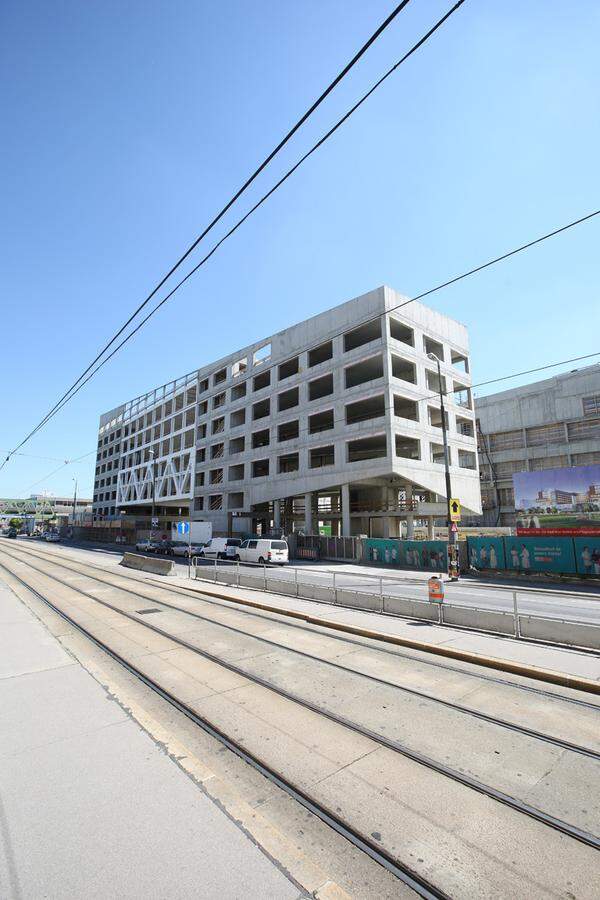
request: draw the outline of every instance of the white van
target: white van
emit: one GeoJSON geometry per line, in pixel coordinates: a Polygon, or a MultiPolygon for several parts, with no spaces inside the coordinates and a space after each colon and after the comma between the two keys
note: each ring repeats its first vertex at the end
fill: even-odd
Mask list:
{"type": "Polygon", "coordinates": [[[198,556],[207,558],[218,559],[228,559],[237,558],[238,551],[242,542],[241,539],[231,538],[213,538],[199,551],[198,556]]]}
{"type": "Polygon", "coordinates": [[[289,561],[289,549],[286,541],[273,539],[251,539],[243,541],[238,549],[236,558],[243,562],[249,562],[263,564],[270,563],[283,565],[289,561]]]}

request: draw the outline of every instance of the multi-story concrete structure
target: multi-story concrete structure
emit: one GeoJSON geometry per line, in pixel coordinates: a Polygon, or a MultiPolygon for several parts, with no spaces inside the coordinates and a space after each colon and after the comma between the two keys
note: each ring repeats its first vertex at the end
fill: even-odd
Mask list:
{"type": "Polygon", "coordinates": [[[215,533],[234,531],[250,533],[275,527],[316,532],[318,523],[326,523],[334,534],[399,535],[402,521],[410,535],[415,519],[445,518],[445,486],[438,376],[430,353],[439,357],[446,398],[453,493],[473,512],[481,511],[466,327],[416,302],[394,311],[404,298],[385,286],[260,341],[101,415],[94,497],[94,516],[150,515],[154,481],[157,512],[164,519],[191,514],[194,519],[212,520],[215,533]]]}
{"type": "Polygon", "coordinates": [[[600,364],[591,366],[476,400],[483,509],[483,521],[487,524],[513,526],[516,520],[512,476],[518,472],[570,466],[585,466],[600,464],[600,364]]]}

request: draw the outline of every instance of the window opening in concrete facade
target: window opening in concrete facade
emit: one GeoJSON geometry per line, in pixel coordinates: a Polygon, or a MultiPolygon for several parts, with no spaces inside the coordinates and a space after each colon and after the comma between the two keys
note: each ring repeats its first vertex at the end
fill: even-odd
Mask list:
{"type": "Polygon", "coordinates": [[[181,436],[182,435],[178,434],[172,438],[172,452],[178,452],[181,448],[181,436]]]}
{"type": "Polygon", "coordinates": [[[228,509],[242,509],[244,505],[244,492],[234,492],[228,494],[228,509]]]}
{"type": "Polygon", "coordinates": [[[391,338],[414,348],[414,330],[398,320],[390,316],[389,320],[390,334],[391,338]]]}
{"type": "Polygon", "coordinates": [[[208,390],[209,386],[209,382],[208,378],[203,378],[199,383],[198,387],[199,393],[202,393],[208,390]]]}
{"type": "Polygon", "coordinates": [[[416,365],[393,353],[391,354],[392,374],[393,377],[408,383],[416,384],[416,365]]]}
{"type": "Polygon", "coordinates": [[[270,401],[268,398],[257,402],[253,404],[252,409],[252,419],[255,421],[262,418],[267,417],[270,413],[270,401]]]}
{"type": "Polygon", "coordinates": [[[265,429],[252,433],[252,448],[255,449],[261,447],[268,446],[270,442],[270,429],[265,429]]]}
{"type": "Polygon", "coordinates": [[[227,393],[223,392],[213,396],[212,401],[212,405],[213,409],[219,408],[225,404],[226,400],[226,394],[227,393]]]}
{"type": "Polygon", "coordinates": [[[463,436],[472,437],[474,436],[474,424],[472,419],[456,416],[456,424],[457,432],[463,436]]]}
{"type": "Polygon", "coordinates": [[[223,482],[224,472],[222,468],[210,470],[209,477],[209,481],[210,485],[219,484],[223,482]]]}
{"type": "Polygon", "coordinates": [[[195,474],[195,479],[194,483],[196,488],[200,488],[204,486],[205,480],[205,472],[199,472],[195,474]]]}
{"type": "Polygon", "coordinates": [[[257,375],[253,379],[253,391],[255,392],[263,389],[269,386],[271,382],[271,370],[266,370],[257,375]]]}
{"type": "Polygon", "coordinates": [[[245,436],[242,436],[234,438],[229,441],[229,455],[235,455],[244,451],[245,449],[245,436]]]}
{"type": "Polygon", "coordinates": [[[242,408],[230,414],[230,427],[234,428],[245,424],[246,418],[246,408],[242,408]]]}
{"type": "Polygon", "coordinates": [[[460,468],[473,469],[477,469],[476,454],[473,452],[458,448],[458,465],[460,468]]]}
{"type": "Polygon", "coordinates": [[[424,354],[434,354],[439,361],[444,361],[444,349],[442,344],[434,339],[424,334],[423,338],[424,354]]]}
{"type": "Polygon", "coordinates": [[[224,432],[225,428],[225,417],[220,417],[213,420],[212,423],[211,431],[212,435],[224,432]]]}
{"type": "Polygon", "coordinates": [[[269,342],[258,349],[254,352],[253,357],[253,362],[254,366],[257,366],[263,364],[269,360],[271,356],[271,343],[269,342]]]}
{"type": "MultiPolygon", "coordinates": [[[[491,452],[512,449],[520,449],[525,447],[525,441],[523,431],[520,429],[503,432],[487,434],[488,447],[491,452]]],[[[457,416],[457,426],[460,419],[457,416]]],[[[471,421],[462,419],[460,421],[471,421]]]]}
{"type": "Polygon", "coordinates": [[[208,410],[208,401],[206,400],[199,403],[198,408],[198,416],[202,416],[206,414],[208,410]]]}
{"type": "Polygon", "coordinates": [[[295,387],[278,395],[278,411],[281,412],[299,405],[299,388],[295,387]]]}
{"type": "Polygon", "coordinates": [[[209,510],[218,510],[222,509],[223,503],[223,498],[221,494],[215,495],[209,495],[209,510]]]}
{"type": "MultiPolygon", "coordinates": [[[[440,390],[440,379],[437,372],[426,369],[426,384],[428,389],[439,394],[440,390]]],[[[445,395],[446,391],[446,378],[442,374],[441,379],[441,390],[445,395]]]]}
{"type": "Polygon", "coordinates": [[[183,440],[184,449],[190,449],[194,444],[194,432],[192,428],[184,433],[184,442],[183,440]]]}
{"type": "Polygon", "coordinates": [[[567,430],[569,440],[577,441],[580,440],[596,440],[600,439],[600,418],[598,419],[590,419],[586,421],[568,423],[567,430]]]}
{"type": "Polygon", "coordinates": [[[349,463],[358,462],[372,459],[383,458],[387,456],[387,442],[385,434],[352,440],[347,443],[347,458],[349,463]]]}
{"type": "Polygon", "coordinates": [[[419,412],[418,403],[405,397],[398,395],[394,395],[394,416],[415,421],[419,421],[419,412]]]}
{"type": "Polygon", "coordinates": [[[468,386],[455,381],[453,383],[454,402],[458,405],[470,409],[472,408],[471,396],[471,392],[468,386]]]}
{"type": "Polygon", "coordinates": [[[299,373],[299,357],[297,356],[279,365],[278,370],[278,380],[280,381],[299,373]]]}
{"type": "Polygon", "coordinates": [[[558,443],[565,443],[565,432],[563,423],[552,423],[552,424],[529,428],[526,429],[526,438],[527,446],[543,446],[547,444],[558,443]]]}
{"type": "Polygon", "coordinates": [[[241,376],[245,374],[247,370],[247,356],[235,362],[232,366],[232,378],[236,378],[241,376]]]}
{"type": "Polygon", "coordinates": [[[244,464],[237,464],[229,467],[228,474],[228,480],[231,482],[236,481],[240,481],[244,479],[244,472],[245,468],[244,464]]]}
{"type": "Polygon", "coordinates": [[[590,416],[596,416],[600,415],[600,394],[584,397],[582,399],[583,415],[587,417],[590,416]]]}
{"type": "Polygon", "coordinates": [[[310,451],[309,462],[310,468],[318,468],[333,465],[335,461],[334,445],[324,446],[325,447],[312,448],[310,451]]]}
{"type": "Polygon", "coordinates": [[[227,380],[227,368],[223,368],[215,373],[214,372],[213,379],[213,385],[217,385],[227,380]]]}
{"type": "Polygon", "coordinates": [[[363,399],[346,405],[345,409],[346,425],[378,418],[385,416],[385,400],[384,395],[379,395],[363,399]]]}
{"type": "Polygon", "coordinates": [[[264,477],[269,475],[269,459],[264,459],[256,460],[252,462],[252,477],[255,478],[260,477],[264,477]]]}
{"type": "Polygon", "coordinates": [[[224,443],[217,443],[219,444],[212,445],[210,449],[210,455],[211,459],[221,458],[224,454],[224,443]]]}
{"type": "Polygon", "coordinates": [[[299,435],[299,420],[294,420],[278,425],[278,442],[284,442],[290,440],[297,439],[299,435]]]}
{"type": "Polygon", "coordinates": [[[412,459],[417,460],[421,458],[420,445],[420,440],[399,434],[395,434],[395,452],[397,457],[412,459]]]}
{"type": "Polygon", "coordinates": [[[298,452],[284,455],[278,457],[278,472],[281,474],[285,474],[297,471],[299,470],[299,455],[298,452]]]}
{"type": "Polygon", "coordinates": [[[202,423],[197,427],[196,436],[196,440],[202,440],[206,438],[207,431],[207,427],[206,423],[202,423]]]}
{"type": "Polygon", "coordinates": [[[334,411],[331,409],[314,414],[309,417],[309,433],[312,434],[323,432],[334,428],[334,411]]]}
{"type": "Polygon", "coordinates": [[[231,390],[231,401],[234,402],[246,396],[247,392],[247,381],[233,386],[231,390]]]}
{"type": "Polygon", "coordinates": [[[185,394],[181,393],[175,397],[175,410],[178,411],[182,409],[184,405],[184,395],[185,394]]]}
{"type": "Polygon", "coordinates": [[[333,392],[333,374],[331,373],[314,380],[308,383],[308,398],[309,402],[313,401],[332,394],[333,392]]]}
{"type": "Polygon", "coordinates": [[[343,337],[344,352],[348,352],[352,350],[365,345],[381,338],[381,320],[377,318],[345,333],[343,337]]]}
{"type": "Polygon", "coordinates": [[[193,407],[187,410],[185,414],[185,425],[188,426],[194,424],[195,418],[195,411],[193,407]]]}
{"type": "Polygon", "coordinates": [[[444,453],[444,449],[443,444],[431,443],[430,446],[430,461],[435,464],[443,465],[445,464],[444,453]]]}
{"type": "Polygon", "coordinates": [[[533,459],[529,459],[529,470],[534,471],[567,466],[569,465],[568,455],[564,454],[565,455],[558,455],[533,459]]]}
{"type": "Polygon", "coordinates": [[[379,355],[349,366],[345,370],[345,387],[348,389],[377,379],[383,377],[383,357],[379,355]]]}
{"type": "MultiPolygon", "coordinates": [[[[430,426],[437,428],[442,429],[442,418],[441,411],[438,407],[428,406],[428,421],[430,426]]],[[[446,412],[444,417],[446,426],[448,429],[448,413],[446,412]]]]}
{"type": "Polygon", "coordinates": [[[308,367],[311,368],[324,362],[332,358],[333,356],[333,345],[331,340],[330,340],[312,349],[308,353],[308,367]]]}
{"type": "Polygon", "coordinates": [[[451,363],[453,367],[462,371],[467,375],[469,371],[469,365],[467,356],[456,351],[451,348],[450,347],[451,363]]]}

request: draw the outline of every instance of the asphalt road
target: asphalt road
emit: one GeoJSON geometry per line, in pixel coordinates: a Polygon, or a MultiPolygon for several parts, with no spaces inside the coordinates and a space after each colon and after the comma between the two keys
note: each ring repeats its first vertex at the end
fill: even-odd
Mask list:
{"type": "MultiPolygon", "coordinates": [[[[445,584],[445,603],[488,610],[513,610],[513,592],[516,591],[519,612],[589,623],[600,625],[600,586],[584,583],[574,588],[570,585],[526,585],[520,582],[495,584],[468,576],[458,582],[445,584]]],[[[401,571],[326,561],[321,563],[305,562],[298,565],[298,580],[332,587],[334,572],[337,587],[372,593],[380,593],[380,577],[385,595],[427,600],[427,579],[434,573],[401,571]]],[[[67,543],[45,545],[40,541],[20,539],[41,547],[48,546],[59,551],[90,558],[101,556],[111,559],[120,558],[122,550],[104,546],[84,547],[67,543]]],[[[268,577],[294,581],[294,567],[288,566],[271,568],[268,577]]],[[[173,558],[182,575],[187,568],[187,560],[173,558]]],[[[204,565],[213,567],[214,562],[206,561],[204,565]]]]}

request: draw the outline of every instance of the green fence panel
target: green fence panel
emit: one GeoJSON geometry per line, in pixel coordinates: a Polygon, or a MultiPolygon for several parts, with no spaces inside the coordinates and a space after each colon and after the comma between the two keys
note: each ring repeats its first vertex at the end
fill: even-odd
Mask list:
{"type": "Polygon", "coordinates": [[[447,543],[443,541],[403,541],[396,539],[369,538],[364,540],[365,560],[386,565],[422,570],[441,571],[447,571],[447,543]]]}
{"type": "Polygon", "coordinates": [[[591,575],[600,576],[600,535],[597,537],[577,537],[573,538],[577,572],[583,575],[591,575]]]}
{"type": "Polygon", "coordinates": [[[474,567],[480,569],[506,569],[506,563],[505,549],[502,537],[483,537],[468,537],[467,541],[468,547],[468,554],[469,564],[474,567]]]}
{"type": "Polygon", "coordinates": [[[566,537],[536,536],[538,537],[505,537],[504,540],[507,569],[516,570],[522,572],[552,572],[569,574],[576,572],[575,556],[572,538],[566,537]]]}

